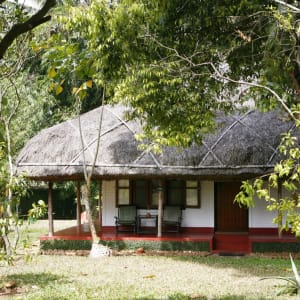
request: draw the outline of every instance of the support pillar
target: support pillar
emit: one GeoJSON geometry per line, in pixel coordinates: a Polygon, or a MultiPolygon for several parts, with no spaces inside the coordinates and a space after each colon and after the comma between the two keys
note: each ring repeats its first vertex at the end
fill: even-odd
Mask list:
{"type": "Polygon", "coordinates": [[[52,190],[53,188],[53,184],[54,183],[50,182],[48,184],[48,217],[49,227],[48,236],[51,237],[54,235],[53,215],[53,194],[52,190]]]}
{"type": "Polygon", "coordinates": [[[76,213],[77,223],[77,227],[80,228],[81,224],[81,190],[80,181],[77,181],[77,183],[76,188],[77,186],[76,195],[77,200],[76,207],[76,213]]]}
{"type": "Polygon", "coordinates": [[[162,235],[162,224],[163,206],[163,189],[162,182],[163,181],[159,180],[159,184],[157,189],[158,193],[158,222],[157,227],[158,225],[157,232],[157,237],[161,237],[162,235]]]}
{"type": "MultiPolygon", "coordinates": [[[[283,219],[282,221],[283,216],[281,211],[278,211],[277,213],[279,218],[278,231],[278,237],[281,238],[282,238],[282,230],[281,230],[283,223],[283,219]]],[[[282,182],[279,178],[278,183],[278,189],[277,187],[278,191],[277,198],[278,203],[282,197],[282,182]]]]}
{"type": "Polygon", "coordinates": [[[102,181],[99,181],[99,198],[98,202],[99,210],[99,229],[101,233],[102,230],[102,181]]]}

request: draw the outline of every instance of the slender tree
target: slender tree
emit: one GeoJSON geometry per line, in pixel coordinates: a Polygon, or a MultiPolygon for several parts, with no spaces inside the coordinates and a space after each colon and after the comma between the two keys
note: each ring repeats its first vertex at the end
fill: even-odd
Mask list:
{"type": "MultiPolygon", "coordinates": [[[[13,69],[6,74],[10,75],[0,81],[0,134],[1,138],[0,165],[0,227],[1,234],[0,239],[0,247],[1,259],[5,258],[9,263],[12,262],[19,240],[19,226],[23,223],[19,216],[18,208],[21,199],[27,192],[27,183],[22,176],[16,176],[13,164],[13,158],[16,152],[16,145],[13,138],[13,135],[20,110],[26,100],[21,94],[23,94],[20,89],[19,82],[16,77],[16,73],[13,69]]],[[[46,206],[42,201],[33,208],[29,214],[32,219],[45,212],[46,206]]],[[[25,58],[14,66],[19,68],[26,60],[25,58]]],[[[24,51],[23,55],[27,56],[27,51],[24,51]]],[[[23,56],[19,53],[19,58],[23,56]]]]}
{"type": "MultiPolygon", "coordinates": [[[[13,133],[18,134],[14,131],[17,127],[16,122],[20,113],[20,109],[25,107],[24,103],[28,101],[20,87],[21,85],[24,90],[25,84],[20,85],[20,80],[27,80],[25,68],[31,57],[31,52],[28,46],[31,36],[31,32],[35,27],[48,21],[51,18],[47,14],[50,8],[54,6],[55,1],[46,1],[42,7],[37,11],[31,14],[25,6],[11,1],[0,1],[0,11],[1,15],[0,28],[1,32],[0,49],[0,133],[1,140],[0,175],[0,228],[1,232],[0,241],[0,247],[1,259],[4,258],[11,263],[19,240],[19,226],[22,222],[19,218],[18,206],[21,198],[27,192],[27,186],[25,180],[20,176],[15,176],[13,165],[13,158],[16,151],[16,142],[18,138],[12,139],[13,133]]],[[[29,212],[31,218],[33,219],[45,211],[46,207],[42,201],[29,212]]]]}
{"type": "Polygon", "coordinates": [[[84,177],[85,181],[82,187],[82,195],[84,204],[91,233],[92,237],[92,247],[90,253],[90,257],[95,257],[110,256],[111,250],[107,247],[100,244],[100,239],[97,234],[92,214],[91,207],[90,202],[91,204],[91,188],[93,173],[98,155],[100,147],[101,147],[100,142],[101,131],[103,118],[103,114],[104,106],[102,105],[101,111],[99,117],[99,122],[98,135],[96,149],[94,154],[94,159],[91,166],[87,166],[85,156],[85,152],[84,150],[86,146],[84,143],[81,125],[80,114],[78,117],[80,136],[82,148],[83,162],[83,169],[84,177]]]}

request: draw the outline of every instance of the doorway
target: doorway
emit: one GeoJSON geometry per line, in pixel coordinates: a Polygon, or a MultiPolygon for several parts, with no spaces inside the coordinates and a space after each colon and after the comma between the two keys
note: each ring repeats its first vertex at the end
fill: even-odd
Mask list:
{"type": "Polygon", "coordinates": [[[221,253],[245,253],[249,252],[248,227],[248,209],[241,207],[236,203],[234,203],[234,198],[240,190],[241,182],[215,182],[215,223],[214,246],[214,251],[221,253]]]}
{"type": "Polygon", "coordinates": [[[240,190],[241,182],[216,182],[215,187],[215,231],[220,232],[248,232],[248,209],[240,206],[236,203],[234,203],[234,199],[237,194],[240,190]]]}

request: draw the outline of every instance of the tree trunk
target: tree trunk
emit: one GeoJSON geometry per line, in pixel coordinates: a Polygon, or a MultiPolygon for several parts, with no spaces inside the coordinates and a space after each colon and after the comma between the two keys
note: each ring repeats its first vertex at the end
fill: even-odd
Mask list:
{"type": "Polygon", "coordinates": [[[91,233],[93,243],[94,243],[98,244],[100,240],[98,236],[97,235],[95,226],[92,218],[92,214],[90,206],[90,201],[89,203],[90,197],[90,182],[85,184],[82,187],[82,195],[83,201],[85,206],[86,214],[88,221],[91,233]]]}
{"type": "Polygon", "coordinates": [[[87,182],[87,183],[82,186],[82,196],[84,203],[86,211],[87,218],[88,220],[92,238],[92,247],[90,252],[89,257],[95,258],[99,257],[110,256],[111,254],[111,250],[107,247],[103,245],[100,244],[100,239],[97,235],[96,229],[92,218],[92,214],[89,201],[90,199],[90,181],[87,182]]]}
{"type": "MultiPolygon", "coordinates": [[[[99,152],[100,142],[103,113],[104,107],[103,109],[103,105],[101,111],[99,118],[99,124],[97,144],[93,162],[90,171],[88,170],[86,162],[85,153],[85,146],[82,132],[80,115],[79,113],[78,119],[78,123],[79,127],[80,137],[82,148],[83,165],[83,169],[85,181],[85,183],[82,188],[82,196],[86,210],[86,213],[92,237],[92,243],[93,241],[92,247],[90,253],[90,257],[95,257],[108,256],[111,254],[111,250],[107,247],[100,244],[100,239],[97,235],[95,226],[92,218],[92,214],[90,206],[90,192],[92,175],[95,167],[97,157],[99,152]]],[[[104,91],[103,93],[103,100],[104,98],[104,91]]]]}

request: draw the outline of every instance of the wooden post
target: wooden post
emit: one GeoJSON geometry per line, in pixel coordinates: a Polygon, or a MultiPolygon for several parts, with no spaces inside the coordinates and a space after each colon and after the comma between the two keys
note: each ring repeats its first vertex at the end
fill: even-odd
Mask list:
{"type": "MultiPolygon", "coordinates": [[[[278,213],[279,220],[278,229],[278,237],[281,238],[282,238],[282,230],[281,230],[283,223],[283,219],[282,221],[283,216],[281,211],[276,212],[278,213]]],[[[279,178],[278,183],[278,192],[277,197],[278,197],[277,201],[279,202],[282,197],[282,182],[279,178]]]]}
{"type": "Polygon", "coordinates": [[[98,202],[99,210],[99,229],[101,233],[102,229],[102,182],[100,179],[99,184],[99,198],[98,202]]]}
{"type": "Polygon", "coordinates": [[[76,208],[77,226],[79,229],[81,225],[81,192],[80,181],[77,181],[77,188],[76,195],[77,199],[76,208]]]}
{"type": "Polygon", "coordinates": [[[52,192],[53,184],[54,183],[50,182],[48,184],[48,215],[49,229],[48,236],[51,237],[54,235],[53,217],[53,194],[52,192]]]}
{"type": "Polygon", "coordinates": [[[162,235],[162,224],[163,206],[163,189],[162,182],[163,181],[159,180],[159,184],[157,189],[158,193],[158,222],[157,227],[158,225],[157,232],[157,237],[161,237],[162,235]]]}

